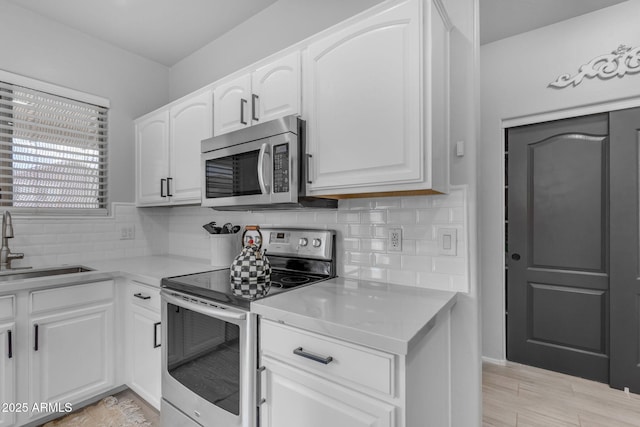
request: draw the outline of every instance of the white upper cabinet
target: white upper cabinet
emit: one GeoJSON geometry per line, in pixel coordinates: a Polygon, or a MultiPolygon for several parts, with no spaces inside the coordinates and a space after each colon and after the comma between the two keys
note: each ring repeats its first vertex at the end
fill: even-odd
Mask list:
{"type": "Polygon", "coordinates": [[[307,120],[309,161],[311,182],[307,188],[310,195],[332,195],[422,190],[447,191],[446,184],[448,172],[447,143],[448,116],[443,112],[448,110],[447,74],[438,70],[448,71],[448,28],[439,12],[429,0],[406,0],[376,14],[370,14],[310,44],[304,52],[303,63],[305,116],[307,120]],[[440,110],[438,118],[433,119],[434,109],[440,110]],[[434,85],[440,86],[436,94],[431,90],[434,85]]]}
{"type": "Polygon", "coordinates": [[[143,119],[136,124],[136,176],[137,192],[136,196],[138,205],[157,204],[164,202],[165,183],[168,176],[169,136],[169,113],[165,109],[143,119]]]}
{"type": "Polygon", "coordinates": [[[249,125],[251,121],[250,114],[251,77],[250,74],[245,74],[233,80],[216,87],[214,90],[214,135],[219,135],[243,128],[249,125]]]}
{"type": "Polygon", "coordinates": [[[200,167],[201,140],[212,137],[212,111],[211,92],[207,91],[172,106],[170,110],[170,144],[169,148],[170,156],[169,190],[172,204],[177,204],[199,202],[201,197],[200,167]]]}
{"type": "Polygon", "coordinates": [[[138,206],[151,206],[189,204],[199,204],[201,199],[199,167],[200,163],[201,140],[212,137],[212,94],[210,89],[189,96],[154,113],[136,121],[136,201],[138,206]]]}
{"type": "Polygon", "coordinates": [[[292,114],[298,114],[300,110],[300,54],[296,51],[231,80],[215,86],[214,91],[214,135],[220,135],[262,122],[275,119],[292,114]]]}
{"type": "Polygon", "coordinates": [[[252,119],[255,124],[257,121],[264,122],[300,112],[300,55],[297,51],[274,62],[258,68],[252,75],[252,101],[254,106],[252,110],[252,119]]]}

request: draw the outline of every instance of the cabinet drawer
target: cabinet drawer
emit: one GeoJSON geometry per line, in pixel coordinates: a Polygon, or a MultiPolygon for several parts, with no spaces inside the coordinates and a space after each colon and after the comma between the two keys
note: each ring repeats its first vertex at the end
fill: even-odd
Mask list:
{"type": "Polygon", "coordinates": [[[76,306],[83,306],[89,304],[113,299],[114,295],[114,283],[112,279],[107,281],[103,281],[77,285],[72,285],[53,289],[31,292],[31,313],[35,313],[64,308],[76,306]]]}
{"type": "Polygon", "coordinates": [[[349,382],[362,387],[389,395],[394,395],[394,355],[367,348],[354,344],[313,333],[266,320],[262,320],[260,324],[260,344],[263,354],[277,358],[302,369],[316,373],[325,378],[332,378],[340,382],[349,382]],[[331,357],[331,361],[327,364],[293,353],[301,348],[303,353],[315,355],[322,358],[331,357]]]}
{"type": "Polygon", "coordinates": [[[138,306],[144,307],[160,313],[161,308],[160,289],[134,281],[129,283],[128,290],[127,299],[138,306]]]}
{"type": "Polygon", "coordinates": [[[15,315],[14,310],[14,295],[8,296],[0,297],[0,320],[13,319],[15,315]]]}

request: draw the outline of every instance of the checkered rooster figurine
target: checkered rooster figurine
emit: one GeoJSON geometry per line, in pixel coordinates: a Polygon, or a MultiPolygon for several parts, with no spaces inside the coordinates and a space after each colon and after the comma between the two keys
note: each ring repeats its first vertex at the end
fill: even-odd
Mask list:
{"type": "Polygon", "coordinates": [[[266,256],[261,251],[263,237],[257,225],[255,226],[246,226],[242,236],[242,241],[244,246],[241,252],[234,260],[230,267],[231,287],[235,295],[250,298],[255,298],[264,296],[269,292],[271,284],[271,266],[266,256]],[[255,243],[254,236],[250,236],[245,243],[245,236],[249,230],[258,232],[259,244],[255,243]]]}

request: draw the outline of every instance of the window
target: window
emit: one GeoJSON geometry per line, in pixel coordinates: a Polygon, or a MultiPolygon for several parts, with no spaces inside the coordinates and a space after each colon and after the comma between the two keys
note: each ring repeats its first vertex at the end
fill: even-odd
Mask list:
{"type": "Polygon", "coordinates": [[[7,207],[33,212],[80,213],[107,213],[107,108],[28,87],[0,80],[0,209],[7,207]]]}

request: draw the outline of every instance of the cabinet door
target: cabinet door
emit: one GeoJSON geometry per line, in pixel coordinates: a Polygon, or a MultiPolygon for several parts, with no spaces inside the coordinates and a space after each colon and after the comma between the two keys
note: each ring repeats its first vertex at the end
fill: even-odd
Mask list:
{"type": "Polygon", "coordinates": [[[213,116],[212,111],[212,95],[210,90],[198,95],[173,106],[170,110],[170,171],[169,193],[172,204],[199,203],[201,198],[200,167],[201,140],[212,137],[213,116]]]}
{"type": "Polygon", "coordinates": [[[213,90],[214,106],[214,135],[216,136],[249,126],[251,122],[251,78],[250,74],[245,74],[233,80],[218,86],[213,90]]]}
{"type": "Polygon", "coordinates": [[[129,383],[129,387],[157,409],[160,409],[161,391],[161,335],[160,314],[135,305],[131,305],[130,341],[129,346],[130,351],[131,375],[129,383]]]}
{"type": "Polygon", "coordinates": [[[257,69],[252,75],[251,115],[252,123],[264,122],[300,112],[300,55],[298,51],[257,69]]]}
{"type": "MultiPolygon", "coordinates": [[[[59,311],[54,314],[30,319],[30,326],[30,400],[31,404],[43,402],[67,402],[76,403],[114,387],[114,345],[113,322],[113,303],[83,309],[59,311]]],[[[32,416],[41,417],[42,413],[34,412],[32,416]]]]}
{"type": "Polygon", "coordinates": [[[301,370],[265,356],[260,360],[266,369],[262,372],[262,396],[265,400],[260,408],[262,425],[270,427],[323,427],[327,426],[338,427],[395,427],[395,407],[391,405],[301,370]]]}
{"type": "Polygon", "coordinates": [[[161,111],[136,124],[136,188],[137,205],[150,205],[169,204],[166,195],[166,183],[166,179],[169,175],[169,111],[161,111]]]}
{"type": "Polygon", "coordinates": [[[421,43],[421,6],[419,0],[409,0],[390,9],[358,22],[323,39],[309,45],[304,57],[305,98],[305,112],[308,122],[308,153],[312,155],[311,176],[313,183],[307,187],[311,194],[334,194],[354,192],[366,187],[373,188],[378,185],[420,182],[423,178],[424,151],[422,133],[422,115],[427,114],[422,108],[421,43]]]}
{"type": "MultiPolygon", "coordinates": [[[[0,379],[0,403],[17,403],[15,392],[15,323],[0,324],[0,379]]],[[[9,411],[0,410],[0,427],[8,427],[14,424],[15,420],[15,413],[11,407],[9,411]]]]}

